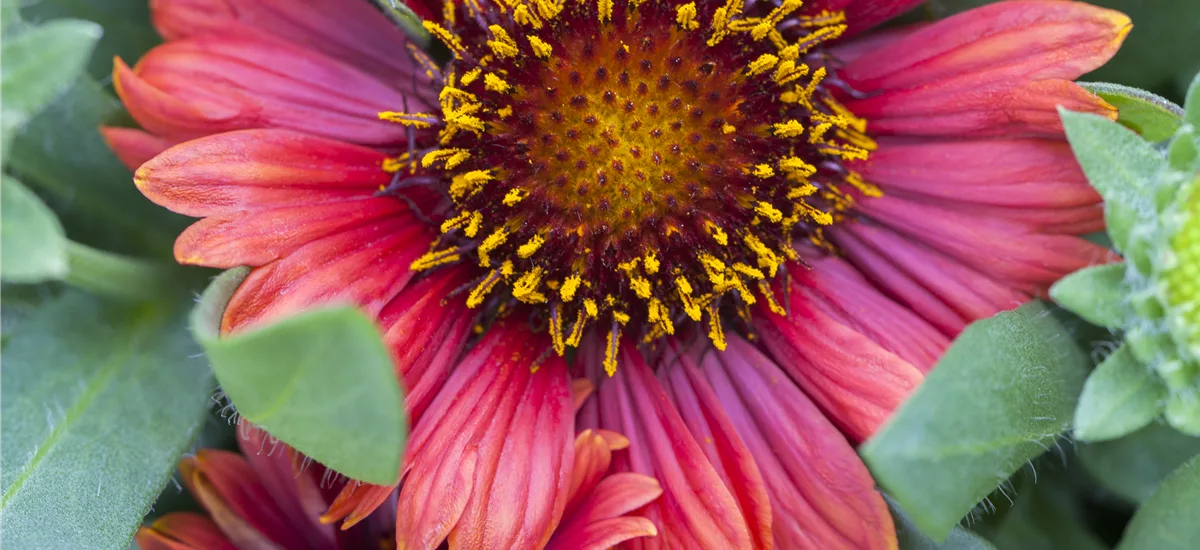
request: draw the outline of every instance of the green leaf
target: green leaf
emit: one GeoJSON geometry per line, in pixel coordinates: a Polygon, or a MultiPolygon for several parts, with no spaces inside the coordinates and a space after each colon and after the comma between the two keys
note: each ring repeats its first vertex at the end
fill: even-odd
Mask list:
{"type": "Polygon", "coordinates": [[[0,388],[0,407],[4,421],[3,445],[0,449],[0,483],[2,487],[0,545],[6,548],[72,548],[125,549],[138,525],[199,429],[208,409],[212,379],[186,329],[182,308],[160,304],[128,304],[109,302],[78,290],[37,289],[42,299],[6,287],[4,294],[3,384],[0,388]]]}
{"type": "Polygon", "coordinates": [[[1117,328],[1124,325],[1132,313],[1125,303],[1126,288],[1124,282],[1126,271],[1125,264],[1119,263],[1085,268],[1070,274],[1053,285],[1050,290],[1050,296],[1055,302],[1093,324],[1109,328],[1117,328]]]}
{"type": "Polygon", "coordinates": [[[919,388],[874,437],[864,444],[860,452],[878,483],[897,500],[921,530],[935,540],[944,540],[960,519],[1018,468],[1050,447],[1068,427],[1089,361],[1044,303],[1035,302],[972,324],[960,335],[919,388]]]}
{"type": "Polygon", "coordinates": [[[1200,128],[1200,73],[1197,73],[1193,79],[1189,87],[1186,95],[1185,106],[1186,115],[1185,116],[1186,121],[1196,128],[1200,128]]]}
{"type": "Polygon", "coordinates": [[[1120,439],[1097,443],[1081,443],[1077,448],[1081,466],[1108,490],[1134,503],[1140,503],[1149,498],[1160,483],[1169,473],[1191,457],[1200,454],[1200,438],[1187,436],[1164,424],[1155,423],[1120,439]]]}
{"type": "Polygon", "coordinates": [[[996,550],[995,546],[977,534],[957,526],[953,528],[944,542],[940,543],[934,541],[922,534],[909,517],[893,501],[885,496],[895,523],[900,550],[996,550]]]}
{"type": "Polygon", "coordinates": [[[1080,82],[1079,84],[1119,109],[1119,117],[1118,122],[1140,134],[1149,141],[1158,142],[1170,139],[1181,124],[1184,110],[1170,101],[1155,94],[1137,88],[1111,83],[1090,83],[1080,82]]]}
{"type": "Polygon", "coordinates": [[[68,269],[65,237],[60,223],[53,213],[43,204],[39,198],[14,179],[4,174],[0,188],[0,254],[0,278],[8,282],[37,282],[60,278],[66,275],[68,269]]]}
{"type": "Polygon", "coordinates": [[[1104,198],[1110,235],[1118,250],[1125,251],[1128,247],[1131,228],[1139,215],[1153,215],[1153,198],[1151,194],[1151,183],[1167,166],[1164,158],[1152,145],[1130,130],[1101,116],[1067,111],[1059,108],[1069,142],[1090,183],[1104,198]]]}
{"type": "Polygon", "coordinates": [[[254,330],[218,339],[214,336],[225,304],[246,271],[233,269],[214,281],[193,317],[193,330],[205,349],[222,388],[242,416],[308,456],[353,479],[384,485],[396,484],[407,431],[402,395],[389,353],[374,323],[360,312],[348,306],[307,311],[254,330]]]}
{"type": "Polygon", "coordinates": [[[1075,413],[1075,435],[1078,440],[1094,442],[1118,438],[1145,427],[1159,415],[1162,403],[1166,396],[1160,380],[1146,366],[1139,362],[1127,346],[1122,345],[1099,365],[1087,379],[1075,413]]]}
{"type": "Polygon", "coordinates": [[[66,89],[81,71],[101,33],[100,26],[90,22],[69,20],[57,20],[32,28],[12,37],[7,37],[0,46],[0,56],[4,60],[0,74],[0,95],[3,99],[0,115],[0,139],[2,143],[2,156],[8,157],[9,145],[17,129],[21,127],[35,114],[66,89]]]}
{"type": "Polygon", "coordinates": [[[97,44],[87,70],[91,76],[101,81],[106,81],[111,78],[114,56],[122,57],[131,65],[148,50],[162,41],[151,24],[149,7],[151,2],[143,0],[40,0],[35,2],[28,2],[21,10],[26,20],[39,21],[63,18],[81,19],[98,23],[104,30],[104,35],[97,44]]]}
{"type": "Polygon", "coordinates": [[[1200,537],[1200,456],[1195,456],[1171,473],[1136,513],[1128,526],[1117,550],[1194,550],[1200,537]]]}
{"type": "Polygon", "coordinates": [[[141,195],[132,182],[132,175],[113,155],[97,131],[98,124],[122,109],[118,102],[88,77],[82,76],[66,92],[30,121],[12,145],[12,154],[7,168],[20,176],[23,183],[36,190],[57,213],[71,239],[94,247],[120,253],[169,257],[174,239],[188,220],[152,203],[141,195]]]}

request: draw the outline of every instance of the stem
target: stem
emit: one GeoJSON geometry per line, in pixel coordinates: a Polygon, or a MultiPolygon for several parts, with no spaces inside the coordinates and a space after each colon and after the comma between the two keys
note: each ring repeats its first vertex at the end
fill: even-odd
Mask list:
{"type": "Polygon", "coordinates": [[[179,272],[166,265],[103,251],[72,241],[68,241],[67,248],[69,270],[65,280],[69,284],[100,294],[137,301],[158,300],[178,295],[183,286],[179,272]]]}

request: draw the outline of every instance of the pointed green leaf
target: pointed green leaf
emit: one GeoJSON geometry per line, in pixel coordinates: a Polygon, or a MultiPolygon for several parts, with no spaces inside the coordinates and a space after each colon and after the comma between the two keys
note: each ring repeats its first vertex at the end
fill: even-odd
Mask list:
{"type": "Polygon", "coordinates": [[[1166,392],[1156,375],[1136,359],[1127,346],[1121,346],[1104,360],[1088,377],[1075,412],[1075,435],[1078,440],[1092,442],[1109,440],[1124,436],[1146,426],[1159,415],[1166,392]]]}
{"type": "Polygon", "coordinates": [[[1155,423],[1125,437],[1110,441],[1094,443],[1081,443],[1077,447],[1081,465],[1090,474],[1106,489],[1138,505],[1149,498],[1164,478],[1191,457],[1200,453],[1200,438],[1187,436],[1166,425],[1155,423]]]}
{"type": "Polygon", "coordinates": [[[61,278],[66,275],[68,268],[65,236],[61,225],[53,213],[43,204],[39,198],[14,179],[4,175],[0,184],[0,253],[0,276],[4,281],[31,283],[61,278]]]}
{"type": "Polygon", "coordinates": [[[1187,91],[1185,103],[1185,120],[1194,127],[1200,128],[1200,73],[1197,73],[1193,79],[1187,91]]]}
{"type": "Polygon", "coordinates": [[[211,375],[186,329],[182,308],[161,304],[132,304],[110,302],[78,290],[39,287],[5,288],[4,293],[3,383],[0,387],[0,414],[3,418],[3,444],[0,448],[0,546],[7,548],[49,548],[126,549],[134,532],[207,416],[213,386],[211,375]]]}
{"type": "Polygon", "coordinates": [[[1050,295],[1059,305],[1096,325],[1111,328],[1122,327],[1127,321],[1131,313],[1125,301],[1126,288],[1124,282],[1126,271],[1125,264],[1119,263],[1086,268],[1072,273],[1053,285],[1050,290],[1050,295]]]}
{"type": "Polygon", "coordinates": [[[1153,216],[1152,182],[1167,166],[1164,158],[1153,146],[1129,129],[1098,115],[1072,112],[1059,108],[1069,142],[1090,184],[1105,198],[1106,220],[1110,222],[1109,232],[1118,250],[1125,251],[1129,245],[1129,226],[1142,215],[1153,216]]]}
{"type": "Polygon", "coordinates": [[[1018,468],[1053,445],[1068,426],[1090,361],[1044,303],[1034,302],[970,325],[956,340],[924,382],[874,437],[859,450],[878,483],[898,502],[927,536],[943,541],[961,518],[1018,468]]]}
{"type": "Polygon", "coordinates": [[[1128,525],[1117,550],[1194,550],[1200,540],[1200,465],[1200,455],[1192,458],[1169,475],[1138,511],[1128,525]]]}
{"type": "Polygon", "coordinates": [[[8,156],[8,145],[18,129],[43,107],[69,86],[80,73],[101,33],[100,27],[94,23],[72,20],[57,20],[29,29],[3,41],[0,51],[3,63],[0,73],[0,96],[3,100],[0,116],[0,138],[4,157],[8,156]]]}
{"type": "Polygon", "coordinates": [[[229,296],[245,275],[245,270],[232,270],[213,282],[193,317],[193,330],[205,349],[222,388],[242,416],[308,456],[353,479],[384,485],[396,484],[407,431],[402,395],[390,356],[374,323],[354,308],[340,307],[311,310],[238,335],[216,338],[214,332],[229,296]]]}
{"type": "Polygon", "coordinates": [[[1079,84],[1119,109],[1119,117],[1118,122],[1140,134],[1149,141],[1158,142],[1170,139],[1180,125],[1184,110],[1167,99],[1144,90],[1118,84],[1106,83],[1089,83],[1081,82],[1079,84]]]}

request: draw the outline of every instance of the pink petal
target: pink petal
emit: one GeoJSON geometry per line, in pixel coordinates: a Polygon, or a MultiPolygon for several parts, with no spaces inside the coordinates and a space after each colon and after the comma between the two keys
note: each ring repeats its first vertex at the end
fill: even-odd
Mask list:
{"type": "Polygon", "coordinates": [[[245,130],[214,135],[176,145],[143,165],[135,174],[134,183],[150,200],[175,212],[196,217],[237,213],[245,210],[305,205],[356,198],[369,198],[393,177],[381,168],[385,155],[368,148],[283,130],[245,130]]]}
{"type": "MultiPolygon", "coordinates": [[[[752,548],[752,540],[747,520],[741,513],[736,499],[707,458],[648,366],[630,342],[622,346],[621,362],[614,376],[600,380],[595,398],[598,403],[600,427],[617,431],[630,439],[629,450],[614,459],[613,471],[637,472],[657,479],[664,489],[662,497],[642,510],[641,514],[654,521],[660,536],[629,541],[632,548],[752,548]]],[[[604,372],[600,368],[600,356],[593,350],[581,349],[580,353],[592,376],[604,372]]]]}
{"type": "Polygon", "coordinates": [[[404,218],[392,217],[368,225],[312,241],[283,258],[252,270],[231,298],[223,316],[222,333],[242,330],[252,325],[296,313],[321,304],[343,303],[357,306],[370,316],[375,316],[404,287],[414,274],[409,267],[427,248],[432,236],[427,228],[404,218]]]}
{"type": "Polygon", "coordinates": [[[178,141],[231,130],[254,128],[292,129],[323,137],[375,146],[395,145],[408,142],[406,127],[378,119],[378,112],[411,109],[413,113],[427,110],[428,104],[415,98],[406,99],[402,94],[365,73],[322,54],[275,39],[207,35],[157,46],[141,59],[133,71],[117,63],[114,85],[132,115],[146,130],[178,141]]]}
{"type": "Polygon", "coordinates": [[[780,368],[742,339],[733,337],[724,353],[709,353],[703,361],[703,369],[720,404],[727,412],[763,472],[773,508],[775,542],[780,548],[824,550],[895,549],[897,544],[892,518],[869,473],[848,442],[780,368]]]}
{"type": "Polygon", "coordinates": [[[772,511],[762,477],[749,450],[741,439],[694,361],[687,354],[664,359],[660,366],[659,377],[665,390],[707,458],[737,501],[743,516],[747,521],[754,548],[773,548],[773,540],[771,535],[772,511]]]}
{"type": "Polygon", "coordinates": [[[382,78],[392,85],[410,87],[413,74],[423,75],[406,52],[408,41],[406,35],[370,4],[337,0],[308,0],[301,3],[284,0],[150,0],[152,22],[162,36],[171,41],[199,35],[214,34],[250,37],[274,36],[336,58],[382,78]]]}
{"type": "Polygon", "coordinates": [[[791,292],[789,301],[791,318],[772,313],[765,305],[759,308],[756,325],[767,348],[778,363],[835,424],[855,443],[862,442],[879,428],[923,378],[920,370],[884,348],[868,336],[838,321],[823,311],[809,294],[791,292]]]}
{"type": "Polygon", "coordinates": [[[131,171],[135,171],[143,164],[167,149],[173,144],[169,141],[139,129],[101,126],[99,130],[104,140],[120,161],[131,171]]]}
{"type": "Polygon", "coordinates": [[[534,362],[551,346],[540,336],[532,336],[527,327],[503,322],[489,329],[480,343],[459,364],[412,433],[405,461],[407,472],[398,503],[397,529],[400,547],[432,548],[448,537],[451,548],[543,548],[561,517],[567,500],[573,456],[573,410],[566,367],[561,358],[550,353],[539,365],[534,362]]]}

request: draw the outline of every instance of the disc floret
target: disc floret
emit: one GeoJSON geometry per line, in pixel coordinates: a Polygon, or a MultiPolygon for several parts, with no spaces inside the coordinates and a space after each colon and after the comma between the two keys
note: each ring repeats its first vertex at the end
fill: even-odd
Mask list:
{"type": "Polygon", "coordinates": [[[842,166],[842,161],[865,158],[874,145],[863,133],[866,125],[841,106],[824,84],[828,72],[813,49],[844,32],[841,13],[795,16],[801,2],[789,0],[762,15],[745,14],[742,2],[503,0],[498,4],[475,2],[447,6],[445,23],[425,25],[455,56],[443,72],[440,113],[381,112],[381,117],[414,127],[438,127],[440,147],[406,156],[417,178],[440,173],[454,207],[441,227],[443,235],[413,267],[425,270],[469,257],[485,271],[466,296],[471,308],[509,299],[546,306],[550,333],[557,353],[577,344],[593,323],[608,331],[607,368],[615,369],[616,347],[624,330],[647,339],[674,333],[680,321],[705,321],[715,346],[725,347],[719,311],[723,306],[744,307],[763,299],[782,314],[767,285],[784,274],[785,262],[799,260],[791,244],[796,237],[822,244],[821,227],[833,223],[852,199],[838,188],[848,184],[869,195],[878,192],[842,166]],[[794,23],[787,37],[777,28],[786,16],[794,23]]]}

